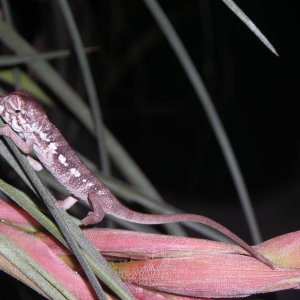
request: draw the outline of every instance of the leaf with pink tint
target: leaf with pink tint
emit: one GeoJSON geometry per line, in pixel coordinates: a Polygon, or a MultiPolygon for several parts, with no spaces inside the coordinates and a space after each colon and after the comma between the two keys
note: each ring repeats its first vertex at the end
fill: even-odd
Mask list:
{"type": "Polygon", "coordinates": [[[9,202],[4,201],[0,199],[0,219],[8,223],[13,224],[16,226],[21,226],[25,229],[26,228],[41,227],[41,225],[33,218],[27,213],[23,210],[21,209],[17,206],[9,202]]]}
{"type": "MultiPolygon", "coordinates": [[[[93,242],[102,254],[114,257],[139,259],[121,263],[113,263],[113,267],[117,270],[125,281],[136,285],[176,294],[194,297],[242,297],[254,294],[274,291],[283,289],[296,288],[300,282],[300,274],[299,270],[279,269],[273,270],[264,265],[254,258],[247,255],[245,251],[237,246],[216,242],[198,239],[141,233],[114,229],[89,229],[84,231],[93,242]]],[[[50,239],[46,237],[44,241],[60,255],[65,254],[63,249],[50,239]]],[[[264,253],[268,258],[273,259],[266,250],[269,242],[265,242],[264,253]]],[[[297,235],[287,235],[292,246],[291,236],[296,239],[297,235]]],[[[281,236],[278,240],[286,241],[285,236],[281,236]]],[[[276,243],[276,247],[284,247],[281,243],[276,243]]],[[[260,251],[260,244],[256,247],[260,251]]],[[[269,245],[273,245],[271,239],[269,245]]],[[[297,238],[294,244],[297,244],[297,238]]]]}
{"type": "Polygon", "coordinates": [[[49,247],[43,243],[38,239],[32,235],[15,229],[4,224],[0,224],[0,234],[3,235],[13,242],[42,266],[47,271],[59,282],[69,291],[73,294],[79,299],[96,299],[88,283],[80,276],[70,268],[59,258],[53,253],[49,247]]]}
{"type": "MultiPolygon", "coordinates": [[[[296,288],[300,282],[300,274],[297,270],[281,269],[272,270],[255,259],[249,256],[240,247],[217,242],[198,239],[132,232],[128,231],[112,229],[90,229],[85,231],[86,235],[90,238],[102,254],[116,257],[129,258],[136,258],[140,260],[121,263],[114,263],[113,266],[127,282],[161,291],[194,297],[239,297],[259,293],[269,292],[283,289],[296,288]]],[[[62,250],[49,240],[47,243],[58,250],[62,254],[62,250]]],[[[276,239],[286,240],[284,236],[276,239]]],[[[266,256],[273,259],[265,252],[266,256]]],[[[277,242],[276,246],[280,246],[277,242]]]]}
{"type": "Polygon", "coordinates": [[[277,265],[284,268],[300,268],[300,231],[294,232],[279,236],[262,243],[256,246],[255,248],[264,255],[265,255],[270,259],[277,265]]]}
{"type": "MultiPolygon", "coordinates": [[[[212,300],[212,298],[198,298],[192,297],[178,296],[174,294],[171,294],[162,292],[158,292],[154,290],[151,290],[147,289],[137,286],[131,284],[127,284],[128,287],[130,291],[137,299],[142,300],[212,300]]],[[[220,297],[219,300],[223,300],[220,297]]]]}
{"type": "Polygon", "coordinates": [[[193,297],[209,297],[213,298],[228,297],[243,297],[258,293],[262,293],[298,287],[300,280],[300,272],[293,270],[279,269],[273,270],[252,257],[233,254],[215,254],[203,253],[198,256],[167,258],[161,258],[120,263],[112,263],[113,267],[125,281],[133,284],[166,292],[193,297]]]}
{"type": "MultiPolygon", "coordinates": [[[[238,253],[248,255],[246,251],[239,247],[234,245],[202,239],[191,238],[171,236],[159,234],[153,234],[116,229],[96,228],[84,229],[83,231],[86,235],[93,243],[96,248],[104,255],[117,257],[138,258],[170,257],[191,255],[207,251],[209,252],[222,253],[238,253]]],[[[56,255],[65,255],[70,252],[54,239],[50,236],[42,233],[38,233],[40,239],[49,246],[56,255]]]]}
{"type": "Polygon", "coordinates": [[[93,243],[98,250],[103,254],[119,256],[125,255],[132,258],[151,257],[159,257],[182,256],[208,251],[218,253],[239,253],[247,255],[249,254],[240,247],[234,245],[202,239],[170,236],[159,234],[153,234],[114,229],[93,228],[84,230],[85,233],[93,243]]]}
{"type": "MultiPolygon", "coordinates": [[[[256,249],[277,264],[278,268],[273,270],[260,262],[238,246],[200,239],[150,234],[113,229],[84,229],[85,233],[94,244],[99,251],[109,259],[114,259],[111,263],[113,267],[127,283],[131,291],[137,299],[152,300],[161,300],[165,299],[184,300],[194,298],[238,298],[260,293],[270,292],[285,289],[298,288],[300,281],[300,273],[298,269],[300,264],[299,244],[300,232],[291,233],[270,240],[256,246],[256,249]]],[[[37,233],[33,236],[0,223],[0,231],[39,262],[45,269],[66,286],[68,290],[77,295],[79,299],[94,299],[75,293],[89,293],[90,297],[93,297],[88,285],[81,277],[64,263],[60,258],[72,257],[70,252],[48,234],[37,233]]],[[[7,221],[11,215],[13,220],[21,226],[30,224],[30,220],[23,214],[15,213],[20,209],[13,207],[11,211],[0,205],[0,211],[7,221]]],[[[75,264],[74,269],[79,267],[75,264]]]]}

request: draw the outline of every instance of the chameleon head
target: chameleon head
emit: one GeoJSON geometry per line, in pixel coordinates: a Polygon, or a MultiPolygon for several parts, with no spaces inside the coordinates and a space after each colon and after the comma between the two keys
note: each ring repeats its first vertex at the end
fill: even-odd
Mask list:
{"type": "Polygon", "coordinates": [[[45,114],[43,109],[41,105],[34,99],[32,95],[27,92],[23,91],[16,91],[11,93],[0,96],[0,115],[8,125],[12,127],[15,132],[32,132],[35,130],[34,126],[36,126],[45,114]]]}

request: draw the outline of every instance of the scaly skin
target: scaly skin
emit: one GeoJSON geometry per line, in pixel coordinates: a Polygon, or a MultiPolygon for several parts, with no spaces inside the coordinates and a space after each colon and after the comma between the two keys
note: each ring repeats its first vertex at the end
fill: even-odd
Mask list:
{"type": "Polygon", "coordinates": [[[93,210],[82,221],[84,225],[98,223],[102,220],[106,213],[127,221],[142,224],[162,224],[176,222],[194,222],[207,225],[221,232],[230,238],[246,250],[254,257],[273,268],[273,264],[266,258],[229,230],[220,224],[204,216],[193,214],[180,214],[158,215],[140,213],[132,210],[122,205],[111,192],[87,167],[80,159],[69,145],[60,132],[50,121],[44,111],[43,107],[28,93],[24,91],[16,91],[0,97],[0,116],[4,119],[7,124],[0,129],[0,134],[11,138],[14,142],[23,152],[28,153],[32,151],[36,154],[39,160],[68,191],[78,199],[68,197],[61,205],[66,209],[72,206],[79,199],[91,203],[93,210]]]}

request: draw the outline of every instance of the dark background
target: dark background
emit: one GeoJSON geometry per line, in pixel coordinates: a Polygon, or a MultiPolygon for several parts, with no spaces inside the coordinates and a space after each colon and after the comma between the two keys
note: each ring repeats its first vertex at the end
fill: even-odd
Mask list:
{"type": "MultiPolygon", "coordinates": [[[[231,178],[222,154],[202,108],[191,86],[171,49],[142,1],[92,1],[74,0],[70,2],[86,46],[98,46],[98,50],[89,57],[99,94],[105,122],[167,200],[183,210],[205,214],[225,224],[246,239],[250,238],[231,178]]],[[[169,0],[160,2],[180,36],[207,86],[226,129],[238,159],[252,199],[264,239],[299,229],[298,215],[300,194],[299,103],[299,6],[297,1],[235,1],[267,37],[279,52],[279,58],[272,54],[228,9],[220,0],[174,1],[169,0]]],[[[71,48],[71,44],[61,15],[55,1],[14,1],[11,8],[16,28],[41,51],[71,48]]],[[[74,146],[97,162],[96,143],[72,118],[62,106],[60,112],[53,114],[54,121],[74,146]],[[69,119],[65,122],[66,114],[69,119]]],[[[86,99],[85,90],[75,57],[54,62],[68,82],[86,99]]],[[[280,293],[277,299],[288,299],[287,293],[280,293]]],[[[297,293],[291,293],[291,297],[297,298],[297,293]]]]}

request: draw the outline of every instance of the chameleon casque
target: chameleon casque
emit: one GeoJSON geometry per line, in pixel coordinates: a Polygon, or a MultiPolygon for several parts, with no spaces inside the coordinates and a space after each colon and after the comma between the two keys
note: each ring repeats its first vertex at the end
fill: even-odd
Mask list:
{"type": "MultiPolygon", "coordinates": [[[[6,136],[12,139],[21,151],[27,154],[34,152],[39,160],[52,174],[73,196],[69,196],[64,200],[59,202],[60,207],[67,209],[74,205],[79,199],[90,203],[93,209],[81,222],[85,225],[99,223],[104,217],[106,213],[127,221],[142,224],[162,224],[174,222],[194,222],[207,225],[219,231],[229,237],[253,256],[269,266],[273,268],[273,264],[266,258],[224,226],[204,216],[186,213],[178,214],[157,215],[137,212],[126,207],[118,201],[111,191],[92,172],[83,162],[69,145],[60,132],[48,118],[42,106],[34,99],[32,95],[24,91],[17,91],[0,96],[0,115],[6,123],[0,130],[0,135],[6,136]]],[[[35,170],[41,170],[39,163],[29,156],[29,161],[35,170]]]]}

